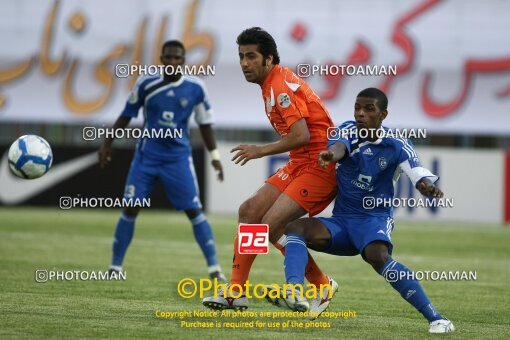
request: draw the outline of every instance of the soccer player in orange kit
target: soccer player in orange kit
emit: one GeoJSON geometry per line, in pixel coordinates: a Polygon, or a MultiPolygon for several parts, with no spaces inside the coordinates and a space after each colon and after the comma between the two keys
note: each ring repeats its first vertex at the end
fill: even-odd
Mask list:
{"type": "MultiPolygon", "coordinates": [[[[327,130],[334,125],[327,110],[320,99],[308,85],[288,68],[279,65],[280,61],[275,41],[271,35],[259,27],[255,27],[244,30],[238,37],[237,41],[241,68],[247,81],[261,85],[266,114],[271,124],[282,139],[276,142],[264,145],[239,145],[230,151],[235,153],[232,160],[237,164],[244,165],[250,160],[290,151],[290,161],[267,180],[263,186],[239,207],[239,223],[258,224],[269,224],[269,241],[283,253],[286,243],[295,242],[284,235],[285,226],[292,221],[306,214],[313,216],[324,210],[336,196],[337,189],[334,164],[324,169],[318,163],[319,152],[327,148],[327,130]]],[[[234,242],[234,256],[230,283],[244,287],[256,254],[238,254],[238,236],[234,242]]],[[[247,297],[243,294],[236,298],[227,296],[223,291],[218,296],[208,297],[202,301],[205,306],[214,309],[245,309],[249,306],[247,297]]],[[[332,288],[331,297],[338,289],[338,284],[331,278],[324,275],[310,255],[305,275],[309,282],[317,286],[329,284],[332,288]]],[[[328,307],[330,299],[312,299],[310,309],[318,314],[328,307]]]]}

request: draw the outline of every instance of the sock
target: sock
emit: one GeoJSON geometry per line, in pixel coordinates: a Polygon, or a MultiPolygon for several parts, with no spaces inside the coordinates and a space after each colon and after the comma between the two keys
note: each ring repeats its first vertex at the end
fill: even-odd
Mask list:
{"type": "Polygon", "coordinates": [[[430,322],[441,319],[444,319],[431,303],[425,292],[420,284],[412,275],[412,271],[402,264],[390,258],[383,266],[380,271],[380,274],[391,284],[394,289],[398,291],[403,298],[414,307],[430,322]],[[402,272],[407,273],[405,276],[402,272]]]}
{"type": "Polygon", "coordinates": [[[304,236],[299,234],[288,234],[285,252],[285,259],[284,263],[286,279],[286,282],[292,284],[299,284],[304,285],[305,270],[308,260],[308,256],[307,249],[305,241],[304,236]]]}
{"type": "Polygon", "coordinates": [[[240,284],[243,288],[248,278],[251,267],[256,257],[256,254],[239,254],[238,249],[238,238],[237,232],[234,241],[234,253],[232,269],[230,284],[240,284]]]}
{"type": "Polygon", "coordinates": [[[136,217],[128,216],[122,213],[118,221],[116,229],[114,236],[113,249],[112,268],[117,267],[121,267],[128,247],[133,237],[134,231],[134,226],[136,217]]]}
{"type": "Polygon", "coordinates": [[[211,228],[204,214],[200,213],[199,215],[190,220],[193,226],[193,232],[196,240],[200,247],[207,262],[208,267],[214,266],[218,264],[216,253],[216,249],[214,240],[214,236],[211,228]]]}
{"type": "Polygon", "coordinates": [[[329,278],[322,272],[309,252],[307,252],[308,257],[308,261],[305,272],[305,276],[308,281],[318,287],[322,284],[322,285],[329,284],[329,278]]]}
{"type": "Polygon", "coordinates": [[[208,266],[208,274],[211,274],[215,272],[222,272],[221,268],[219,264],[215,265],[208,266]]]}
{"type": "MultiPolygon", "coordinates": [[[[309,252],[307,252],[308,258],[306,265],[305,272],[305,276],[308,281],[318,287],[322,284],[329,284],[329,279],[321,270],[318,266],[309,252]]],[[[283,235],[274,245],[278,249],[279,249],[282,255],[286,256],[286,252],[285,247],[288,240],[287,236],[283,235]]]]}

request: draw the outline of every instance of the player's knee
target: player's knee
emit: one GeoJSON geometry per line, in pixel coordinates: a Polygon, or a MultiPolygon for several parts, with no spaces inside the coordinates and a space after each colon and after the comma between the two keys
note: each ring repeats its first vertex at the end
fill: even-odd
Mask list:
{"type": "Polygon", "coordinates": [[[305,229],[304,234],[305,240],[308,247],[309,248],[316,251],[322,251],[327,248],[330,242],[330,239],[325,237],[322,235],[318,235],[309,230],[305,229]]]}
{"type": "Polygon", "coordinates": [[[387,244],[383,242],[375,242],[370,244],[365,248],[364,253],[364,260],[372,266],[375,270],[379,270],[391,257],[389,254],[387,244]]]}
{"type": "Polygon", "coordinates": [[[125,209],[124,207],[123,213],[127,216],[132,217],[136,217],[138,214],[140,210],[140,208],[138,207],[126,207],[125,209]]]}
{"type": "Polygon", "coordinates": [[[185,210],[185,214],[187,215],[188,219],[192,220],[193,219],[198,216],[202,213],[202,210],[197,208],[195,209],[193,209],[185,210]]]}
{"type": "Polygon", "coordinates": [[[298,221],[294,221],[289,223],[288,223],[285,228],[285,234],[294,234],[305,235],[305,229],[303,225],[298,221]]]}
{"type": "Polygon", "coordinates": [[[262,216],[260,216],[259,210],[256,204],[250,199],[249,199],[244,202],[243,202],[239,208],[238,215],[239,213],[239,221],[245,223],[260,223],[261,221],[262,216]]]}
{"type": "Polygon", "coordinates": [[[279,241],[284,234],[285,230],[285,225],[276,222],[265,216],[264,216],[261,221],[260,223],[269,225],[269,238],[270,242],[274,244],[275,243],[279,241]]]}

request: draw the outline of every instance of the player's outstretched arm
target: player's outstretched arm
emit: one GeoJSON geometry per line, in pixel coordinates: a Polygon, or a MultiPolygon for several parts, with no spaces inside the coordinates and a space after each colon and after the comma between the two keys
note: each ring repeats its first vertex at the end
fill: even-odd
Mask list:
{"type": "Polygon", "coordinates": [[[345,156],[347,149],[344,143],[339,142],[332,145],[326,150],[319,153],[318,160],[319,164],[324,168],[325,168],[332,162],[336,163],[336,162],[340,160],[345,156]]]}
{"type": "MultiPolygon", "coordinates": [[[[114,140],[114,137],[107,137],[104,141],[100,148],[98,152],[99,160],[101,168],[104,168],[111,160],[111,152],[112,154],[111,146],[114,140]]],[[[123,129],[128,126],[129,122],[132,119],[128,117],[124,117],[120,116],[114,123],[113,128],[116,132],[117,129],[123,129]]]]}
{"type": "Polygon", "coordinates": [[[236,164],[244,165],[250,160],[260,158],[268,155],[272,155],[287,152],[308,144],[310,139],[309,131],[305,119],[301,119],[291,125],[289,133],[283,138],[277,142],[259,146],[257,145],[240,145],[232,149],[230,153],[237,152],[232,159],[236,164]]]}
{"type": "Polygon", "coordinates": [[[416,188],[419,190],[422,195],[429,197],[442,198],[445,194],[437,187],[435,185],[429,178],[424,177],[416,184],[416,188]]]}
{"type": "Polygon", "coordinates": [[[216,143],[214,134],[214,130],[210,124],[204,125],[199,125],[201,135],[205,145],[208,151],[210,152],[212,159],[211,163],[217,174],[218,181],[223,181],[224,177],[223,168],[220,160],[220,156],[219,152],[216,147],[216,143]]]}

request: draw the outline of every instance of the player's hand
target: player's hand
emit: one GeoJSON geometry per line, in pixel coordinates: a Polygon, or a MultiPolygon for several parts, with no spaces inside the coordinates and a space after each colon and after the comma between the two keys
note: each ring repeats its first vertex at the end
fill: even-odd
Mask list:
{"type": "Polygon", "coordinates": [[[242,166],[252,159],[255,159],[263,157],[262,151],[260,146],[254,145],[239,145],[231,150],[230,153],[237,151],[237,153],[233,156],[232,160],[235,164],[239,164],[242,166]]]}
{"type": "Polygon", "coordinates": [[[111,161],[111,155],[112,151],[111,146],[106,146],[104,143],[100,148],[98,152],[100,167],[103,168],[111,161]]]}
{"type": "Polygon", "coordinates": [[[417,188],[420,192],[423,195],[428,197],[441,198],[444,196],[444,193],[437,187],[434,184],[423,180],[418,183],[417,188]]]}
{"type": "Polygon", "coordinates": [[[333,160],[334,155],[332,151],[327,150],[319,152],[318,161],[321,167],[326,168],[333,160]]]}
{"type": "Polygon", "coordinates": [[[224,177],[223,168],[221,162],[218,160],[212,160],[211,163],[217,174],[217,178],[221,183],[224,179],[224,177]]]}

